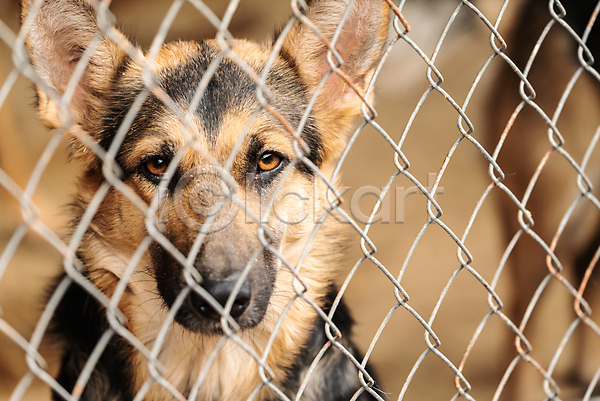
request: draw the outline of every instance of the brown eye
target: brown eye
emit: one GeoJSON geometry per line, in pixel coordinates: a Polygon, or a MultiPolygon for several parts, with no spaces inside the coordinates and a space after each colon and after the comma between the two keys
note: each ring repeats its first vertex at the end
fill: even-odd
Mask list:
{"type": "Polygon", "coordinates": [[[278,167],[282,161],[282,157],[277,154],[269,152],[264,152],[260,157],[258,163],[258,167],[260,171],[265,172],[271,171],[278,167]]]}
{"type": "Polygon", "coordinates": [[[145,162],[144,166],[147,171],[151,174],[155,176],[159,176],[165,173],[168,167],[168,163],[167,160],[161,157],[152,157],[145,162]]]}

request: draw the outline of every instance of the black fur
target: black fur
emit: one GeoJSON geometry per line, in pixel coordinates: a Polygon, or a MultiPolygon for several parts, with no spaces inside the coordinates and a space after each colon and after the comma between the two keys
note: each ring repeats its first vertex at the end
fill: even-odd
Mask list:
{"type": "MultiPolygon", "coordinates": [[[[56,379],[67,391],[72,392],[76,382],[88,359],[101,337],[109,327],[104,307],[86,291],[75,283],[71,283],[54,314],[51,334],[62,347],[61,369],[56,379]]],[[[131,345],[115,334],[104,351],[96,366],[92,375],[86,386],[81,399],[86,401],[131,400],[135,397],[131,386],[132,380],[130,367],[126,355],[131,355],[134,351],[131,345]]],[[[63,400],[58,394],[53,392],[53,400],[63,400]]],[[[63,280],[64,275],[59,282],[63,280]]]]}
{"type": "MultiPolygon", "coordinates": [[[[249,110],[260,108],[256,93],[256,84],[240,66],[228,59],[222,59],[208,84],[195,112],[204,126],[209,143],[215,143],[225,112],[242,108],[249,110]]],[[[197,56],[173,68],[166,68],[156,79],[160,87],[185,111],[188,107],[205,72],[218,54],[215,49],[203,42],[199,42],[197,56]]],[[[309,100],[306,86],[300,77],[297,66],[286,61],[284,66],[275,65],[269,72],[265,83],[273,94],[272,105],[294,127],[298,127],[309,100]]],[[[144,89],[143,81],[123,83],[120,75],[116,75],[112,86],[114,90],[109,100],[110,107],[103,119],[103,131],[98,139],[102,149],[108,149],[132,104],[144,89]]],[[[122,164],[130,144],[155,131],[160,132],[160,117],[169,113],[166,105],[150,93],[143,103],[116,157],[117,164],[122,164]]],[[[303,128],[301,136],[309,148],[307,157],[317,168],[321,165],[324,151],[320,135],[315,125],[313,116],[309,115],[307,122],[303,128]]],[[[313,171],[303,163],[299,163],[298,168],[304,173],[312,175],[313,171]]],[[[119,67],[119,71],[125,71],[131,61],[126,61],[119,67]]],[[[279,125],[278,119],[271,116],[274,124],[279,125]]]]}
{"type": "MultiPolygon", "coordinates": [[[[119,179],[148,203],[157,195],[158,186],[184,138],[173,125],[173,114],[186,113],[207,70],[220,53],[217,42],[179,43],[163,49],[165,58],[155,65],[153,83],[174,101],[167,106],[153,88],[146,87],[138,66],[107,39],[102,41],[80,80],[72,104],[77,123],[101,147],[96,158],[73,131],[74,154],[86,164],[74,203],[71,230],[79,227],[82,216],[104,180],[102,151],[115,147],[119,179]],[[129,112],[135,114],[121,144],[115,138],[129,112]]],[[[268,205],[280,174],[294,164],[303,191],[315,179],[313,165],[328,172],[339,156],[342,139],[332,138],[338,132],[343,135],[347,124],[358,112],[353,101],[345,108],[346,98],[324,99],[319,93],[318,107],[332,107],[328,110],[307,111],[311,94],[317,84],[307,70],[319,67],[310,60],[297,65],[288,48],[269,68],[265,83],[268,108],[258,100],[256,83],[243,67],[227,57],[220,60],[193,112],[194,122],[205,137],[197,139],[218,162],[222,162],[239,132],[229,132],[225,141],[217,140],[231,112],[244,116],[259,110],[262,126],[250,131],[230,170],[254,210],[268,205]],[[302,163],[293,163],[295,154],[275,146],[287,137],[282,132],[297,127],[306,119],[299,133],[309,148],[302,163]],[[258,163],[265,151],[282,156],[269,169],[258,163]],[[330,111],[334,117],[324,118],[320,128],[315,117],[330,111]],[[274,148],[269,150],[269,136],[275,134],[274,148]]],[[[130,342],[111,331],[104,306],[78,285],[71,282],[52,318],[53,335],[60,340],[62,360],[57,380],[69,393],[82,392],[81,401],[132,401],[146,375],[144,360],[130,342]],[[77,381],[104,334],[111,335],[83,389],[77,387],[77,381]]],[[[198,283],[222,305],[231,294],[232,282],[241,278],[230,314],[248,335],[261,335],[255,344],[258,348],[273,328],[265,327],[263,334],[249,331],[265,320],[277,275],[281,273],[281,260],[275,255],[289,238],[292,253],[306,229],[286,231],[286,222],[273,218],[266,222],[268,238],[262,240],[241,216],[229,222],[226,209],[215,214],[227,224],[205,237],[192,265],[202,279],[198,283]]],[[[91,284],[110,297],[124,267],[121,262],[149,233],[141,211],[117,185],[105,193],[80,244],[78,257],[91,284]]],[[[35,70],[42,71],[47,85],[61,92],[67,75],[94,37],[102,34],[93,10],[84,0],[45,0],[27,41],[35,70]],[[60,67],[55,72],[46,70],[51,61],[60,67]]],[[[165,239],[184,255],[189,255],[198,235],[197,224],[205,223],[207,216],[201,214],[220,194],[209,192],[210,185],[222,181],[215,175],[199,176],[208,167],[204,155],[186,153],[170,181],[164,210],[178,214],[162,220],[159,228],[165,239]],[[182,217],[190,208],[200,221],[182,217]],[[181,208],[179,202],[194,200],[181,208]]],[[[147,251],[148,261],[139,266],[143,278],[133,282],[119,305],[139,339],[148,343],[154,341],[153,313],[164,313],[187,286],[180,263],[156,242],[147,251]]],[[[295,313],[280,329],[283,349],[273,355],[277,382],[294,399],[311,363],[328,340],[324,322],[310,310],[299,312],[295,313]]],[[[343,401],[351,398],[361,388],[356,368],[337,347],[331,345],[308,380],[303,399],[326,401],[343,401]]],[[[221,315],[208,308],[204,299],[192,293],[176,313],[174,337],[182,333],[204,341],[209,335],[222,334],[221,315]]],[[[185,397],[192,391],[192,376],[203,362],[202,347],[190,355],[187,342],[176,343],[173,337],[174,353],[163,349],[169,370],[165,373],[185,397]],[[192,366],[180,365],[182,354],[192,366]]],[[[260,379],[252,372],[240,382],[228,365],[238,365],[238,354],[231,354],[215,378],[214,386],[232,386],[228,389],[206,388],[217,393],[207,398],[233,398],[250,390],[260,379]]],[[[339,242],[345,241],[340,227],[328,225],[322,242],[312,244],[320,262],[306,267],[330,270],[339,242]]],[[[357,354],[350,339],[352,322],[345,306],[340,303],[333,320],[341,332],[340,344],[352,354],[357,354]]],[[[314,298],[329,312],[337,290],[327,284],[333,279],[324,274],[321,281],[312,288],[314,298]]],[[[46,97],[43,86],[38,86],[42,119],[52,128],[60,126],[55,100],[46,97]]],[[[380,29],[388,26],[386,17],[369,40],[350,41],[349,48],[372,59],[373,41],[384,43],[380,29]]],[[[266,67],[260,64],[271,49],[264,47],[259,55],[243,54],[259,76],[266,67]]],[[[156,389],[153,397],[162,397],[163,389],[156,389]]],[[[366,401],[373,399],[365,392],[359,400],[366,401]]],[[[302,46],[292,38],[288,46],[302,46]]],[[[292,210],[299,204],[284,202],[292,210]]],[[[281,305],[273,302],[275,314],[281,305]]],[[[56,391],[53,400],[63,399],[56,391]]],[[[290,142],[295,134],[287,132],[290,142]]],[[[379,8],[373,0],[373,12],[379,8]]],[[[360,12],[361,21],[368,16],[360,12]]]]}
{"type": "MultiPolygon", "coordinates": [[[[317,388],[313,387],[308,390],[322,395],[320,400],[343,401],[350,400],[359,388],[356,383],[349,382],[347,378],[348,373],[356,378],[356,368],[348,358],[332,344],[324,355],[321,363],[327,367],[329,375],[325,383],[317,388]]],[[[285,384],[288,394],[293,398],[297,392],[304,378],[305,369],[313,362],[324,345],[329,341],[325,332],[325,321],[319,317],[315,323],[309,343],[303,348],[294,365],[290,370],[285,384]]],[[[335,311],[332,321],[342,334],[340,341],[344,347],[356,356],[356,348],[350,339],[354,322],[349,310],[344,302],[340,302],[335,311]]],[[[325,299],[325,303],[322,309],[326,314],[330,313],[333,302],[338,292],[337,288],[331,287],[325,299]]],[[[366,391],[361,394],[358,400],[363,401],[376,400],[366,391]]],[[[367,371],[375,379],[372,368],[367,364],[367,371]]]]}
{"type": "MultiPolygon", "coordinates": [[[[75,283],[71,283],[54,314],[52,335],[61,341],[63,349],[63,357],[59,374],[56,381],[68,391],[71,392],[89,356],[105,331],[109,328],[105,308],[86,291],[75,283]]],[[[128,357],[136,352],[132,346],[118,335],[114,334],[98,362],[81,398],[82,401],[131,401],[135,396],[128,357]]],[[[305,393],[320,394],[320,401],[348,401],[355,394],[359,387],[358,380],[354,383],[348,381],[348,375],[356,377],[356,368],[333,344],[319,363],[326,367],[328,375],[326,380],[314,382],[310,381],[305,393]]],[[[325,323],[320,317],[315,322],[309,342],[297,357],[284,382],[283,391],[293,398],[303,381],[305,372],[328,339],[325,333],[325,323]]],[[[350,340],[353,321],[345,304],[340,302],[333,317],[333,322],[342,334],[341,342],[351,352],[356,355],[356,348],[350,340]]],[[[324,312],[328,313],[338,290],[332,286],[325,300],[324,312]]],[[[370,401],[375,399],[366,391],[360,396],[359,401],[370,401]]],[[[64,400],[57,393],[53,393],[53,401],[64,400]]],[[[372,370],[367,364],[367,370],[373,376],[372,370]]],[[[279,399],[274,396],[273,401],[279,399]]]]}

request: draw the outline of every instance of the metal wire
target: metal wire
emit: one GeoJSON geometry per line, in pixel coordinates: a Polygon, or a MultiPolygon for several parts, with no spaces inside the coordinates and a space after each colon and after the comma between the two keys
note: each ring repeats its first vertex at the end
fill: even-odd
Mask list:
{"type": "MultiPolygon", "coordinates": [[[[61,256],[64,274],[28,333],[19,330],[0,302],[0,332],[4,335],[2,347],[18,347],[27,366],[23,372],[0,358],[0,371],[12,372],[8,400],[27,400],[36,382],[67,400],[79,400],[108,344],[118,337],[139,354],[148,371],[147,379],[138,383],[134,400],[143,400],[158,385],[164,397],[180,400],[199,400],[219,357],[233,347],[251,360],[260,380],[248,389],[248,399],[302,400],[326,353],[338,352],[354,366],[359,387],[352,400],[368,395],[379,400],[438,399],[436,387],[445,379],[452,390],[445,398],[486,399],[576,399],[591,400],[599,392],[600,356],[593,354],[593,342],[600,340],[600,329],[593,317],[593,271],[600,256],[600,243],[594,243],[600,209],[597,188],[599,126],[588,132],[573,116],[573,108],[595,105],[600,79],[594,59],[596,19],[600,2],[591,7],[582,26],[571,26],[575,6],[552,0],[543,8],[545,20],[522,61],[512,57],[511,47],[524,51],[518,23],[532,2],[495,1],[493,6],[467,0],[457,1],[437,26],[439,35],[434,43],[419,43],[419,25],[436,16],[429,2],[380,0],[390,9],[390,33],[370,83],[362,91],[343,69],[343,56],[336,47],[355,1],[350,0],[332,37],[328,38],[306,14],[306,2],[290,0],[290,18],[275,41],[264,70],[259,73],[237,54],[232,32],[243,2],[231,0],[222,16],[201,0],[174,0],[165,14],[147,52],[122,34],[108,1],[88,0],[96,15],[99,31],[81,55],[62,94],[49,87],[32,67],[25,42],[44,0],[34,0],[18,33],[0,16],[0,38],[11,60],[0,88],[0,109],[29,107],[10,103],[20,75],[24,75],[57,104],[61,127],[52,133],[25,184],[10,175],[5,159],[0,158],[0,199],[19,203],[21,214],[17,225],[1,225],[0,288],[12,285],[9,274],[33,232],[61,256]],[[253,124],[263,111],[283,126],[297,157],[288,166],[261,213],[247,213],[260,245],[243,269],[227,303],[222,306],[204,287],[194,264],[218,218],[214,213],[201,224],[188,256],[183,254],[160,229],[164,195],[147,202],[125,182],[117,157],[146,99],[155,96],[182,124],[184,141],[159,186],[163,195],[188,150],[208,159],[233,208],[244,209],[245,201],[235,194],[239,186],[230,172],[253,124]],[[106,39],[119,46],[142,72],[144,86],[125,115],[108,149],[101,148],[74,120],[71,105],[93,55],[106,39]],[[53,158],[58,153],[66,132],[71,132],[101,161],[104,179],[68,237],[63,238],[45,220],[34,201],[53,158]],[[200,142],[193,115],[223,59],[233,61],[255,84],[257,105],[224,163],[220,164],[200,142]],[[44,358],[51,320],[70,287],[79,285],[106,309],[108,325],[89,356],[71,393],[55,381],[52,363],[44,358]],[[146,236],[122,262],[125,267],[112,294],[105,293],[87,278],[79,250],[104,202],[114,191],[143,215],[146,236]],[[199,82],[188,108],[183,110],[159,84],[152,68],[186,4],[215,27],[219,51],[199,82]],[[297,123],[292,124],[275,105],[278,99],[266,83],[284,40],[297,23],[324,42],[328,69],[297,123]],[[152,339],[138,338],[120,308],[129,284],[137,279],[136,266],[146,259],[152,244],[157,244],[183,267],[183,289],[157,324],[148,324],[152,339]],[[360,119],[332,171],[322,172],[312,161],[302,131],[312,123],[311,114],[329,77],[340,79],[362,100],[360,119]],[[276,197],[288,183],[293,168],[302,164],[314,173],[315,186],[323,187],[329,205],[317,215],[297,260],[288,260],[273,244],[274,232],[265,222],[276,209],[276,197]],[[230,313],[255,260],[268,251],[278,259],[282,275],[289,278],[286,301],[271,319],[274,325],[261,349],[255,348],[230,313]],[[211,341],[201,369],[193,372],[188,392],[170,381],[169,368],[160,362],[173,335],[189,340],[174,320],[191,293],[202,298],[221,315],[222,336],[211,341]],[[306,308],[323,321],[326,341],[308,366],[296,394],[287,393],[269,360],[277,350],[276,338],[294,308],[306,308]],[[312,293],[313,279],[302,270],[328,219],[343,220],[358,240],[353,245],[358,259],[350,263],[330,309],[324,310],[312,293]],[[340,176],[366,136],[385,145],[394,171],[378,171],[371,181],[385,183],[372,202],[367,221],[361,221],[342,201],[348,198],[339,186],[340,176]],[[333,321],[343,301],[349,298],[365,270],[388,287],[364,289],[375,298],[386,291],[387,301],[370,304],[382,318],[361,343],[365,352],[356,354],[333,321]],[[378,244],[380,215],[394,191],[407,182],[424,195],[426,219],[413,226],[415,233],[378,244]],[[418,59],[422,72],[410,79],[421,85],[419,95],[403,112],[397,114],[388,94],[384,103],[370,101],[378,83],[384,93],[389,68],[402,72],[403,64],[393,55],[402,48],[404,57],[418,59]],[[449,66],[459,55],[460,31],[489,40],[468,85],[457,89],[449,66]],[[437,248],[436,242],[451,242],[457,261],[440,252],[433,259],[441,288],[432,293],[425,287],[416,288],[412,278],[421,274],[423,249],[437,248]],[[421,161],[411,146],[444,139],[445,156],[431,160],[433,182],[421,183],[421,161]],[[563,376],[576,373],[567,362],[573,353],[589,357],[594,373],[580,376],[579,393],[563,376]],[[465,216],[439,195],[443,186],[445,194],[478,191],[465,216]],[[448,114],[457,119],[457,126],[449,126],[442,117],[435,138],[419,131],[422,117],[448,114]],[[559,291],[566,320],[561,326],[546,315],[546,299],[559,291]],[[536,348],[544,336],[531,327],[545,317],[560,340],[552,346],[536,348]],[[395,369],[380,373],[381,383],[366,364],[375,366],[385,353],[411,355],[394,361],[395,369]],[[536,76],[541,68],[561,75],[554,101],[536,76]],[[469,291],[483,293],[478,308],[461,310],[454,298],[469,291]],[[498,250],[499,258],[481,257],[485,250],[480,239],[482,226],[503,232],[491,237],[489,247],[498,250]],[[406,327],[416,325],[424,339],[410,342],[408,333],[394,333],[397,319],[406,327]],[[578,279],[576,256],[590,246],[594,249],[578,279]],[[445,317],[449,309],[456,315],[469,315],[473,323],[468,329],[445,317]],[[526,265],[520,250],[526,244],[537,252],[536,266],[526,265]],[[461,342],[445,342],[452,324],[463,334],[461,342]],[[526,151],[529,170],[523,168],[522,152],[510,157],[515,142],[526,151]],[[456,168],[467,152],[478,170],[456,168]],[[542,205],[535,197],[549,185],[553,181],[555,193],[544,193],[542,205]],[[486,352],[492,350],[508,358],[487,362],[486,352]],[[524,283],[533,275],[520,273],[526,269],[541,270],[532,283],[524,283]],[[492,374],[483,379],[475,370],[483,365],[492,374]],[[511,293],[505,287],[528,288],[530,293],[511,293]],[[570,59],[572,70],[561,68],[560,59],[570,59]],[[484,178],[483,191],[475,184],[477,175],[484,178]],[[498,334],[492,345],[486,338],[492,330],[498,334]],[[559,40],[573,51],[560,53],[559,40]],[[502,85],[508,75],[518,84],[502,85]],[[505,305],[518,305],[521,315],[505,305]],[[543,220],[556,221],[549,230],[543,220]],[[402,255],[393,249],[402,243],[402,255]],[[427,307],[419,300],[429,296],[427,307]],[[416,18],[420,9],[426,20],[416,18]]],[[[589,122],[600,125],[596,115],[589,122]]],[[[399,101],[403,94],[391,94],[399,101]]]]}

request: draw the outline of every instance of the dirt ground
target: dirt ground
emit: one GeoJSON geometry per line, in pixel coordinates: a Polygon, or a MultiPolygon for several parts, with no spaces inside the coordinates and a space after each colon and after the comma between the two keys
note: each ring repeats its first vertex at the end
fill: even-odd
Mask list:
{"type": "MultiPolygon", "coordinates": [[[[409,297],[408,306],[395,309],[379,336],[380,326],[395,305],[394,287],[376,264],[368,260],[361,263],[350,282],[345,296],[357,321],[355,332],[361,349],[367,350],[374,340],[371,360],[380,378],[380,385],[391,400],[398,399],[417,360],[428,349],[426,332],[411,311],[430,323],[441,342],[439,350],[455,367],[459,365],[475,331],[490,311],[488,293],[472,273],[460,267],[457,244],[438,224],[428,227],[407,262],[411,245],[427,221],[426,198],[417,192],[400,199],[414,184],[401,174],[392,184],[392,204],[404,211],[404,222],[393,223],[399,209],[392,210],[392,223],[372,225],[368,234],[378,250],[373,256],[399,281],[409,297]],[[436,307],[443,293],[443,301],[436,307]]],[[[429,94],[408,132],[401,149],[410,162],[409,173],[426,186],[428,174],[438,172],[446,159],[448,163],[437,199],[443,210],[442,222],[459,238],[463,237],[475,207],[491,181],[486,160],[468,138],[459,142],[449,160],[447,156],[460,137],[456,111],[439,92],[429,94]]],[[[4,273],[0,269],[0,318],[29,340],[42,309],[43,292],[54,274],[60,270],[60,255],[39,235],[29,230],[17,247],[4,273]]],[[[24,189],[42,152],[54,136],[38,122],[33,107],[33,91],[29,82],[21,75],[0,107],[0,168],[24,189]]],[[[395,142],[399,141],[417,103],[429,86],[426,63],[405,42],[397,43],[377,83],[377,122],[395,142]]],[[[468,10],[462,9],[435,62],[444,79],[443,89],[461,105],[484,62],[491,54],[488,28],[468,10]]],[[[509,329],[497,316],[490,317],[464,366],[464,375],[472,386],[471,396],[479,400],[491,400],[504,370],[507,354],[515,351],[506,348],[509,329]]],[[[343,165],[344,185],[354,189],[364,186],[383,187],[396,171],[393,149],[374,127],[363,129],[343,165]]],[[[66,222],[63,207],[72,195],[78,167],[69,162],[64,142],[59,143],[32,196],[41,221],[58,235],[66,222]]],[[[464,242],[473,258],[471,266],[486,282],[492,282],[507,241],[503,236],[495,191],[482,205],[464,242]]],[[[451,399],[456,392],[454,372],[443,359],[430,352],[415,372],[403,400],[430,400],[451,399]]],[[[417,4],[409,1],[403,12],[412,29],[409,35],[429,56],[457,2],[426,1],[417,4]]],[[[261,40],[269,35],[274,25],[286,20],[290,2],[242,1],[230,28],[234,36],[261,40]]],[[[134,1],[114,0],[112,7],[122,25],[130,27],[143,47],[148,47],[170,2],[158,0],[134,1]]],[[[0,400],[7,400],[28,369],[23,351],[6,336],[0,333],[0,400]]],[[[559,287],[553,288],[538,313],[553,322],[540,349],[551,350],[543,359],[547,364],[569,322],[567,296],[559,287]]],[[[490,87],[500,63],[496,59],[484,76],[465,111],[475,127],[473,138],[484,141],[490,87]]],[[[23,221],[17,201],[0,185],[0,252],[4,251],[23,221]]],[[[201,39],[215,35],[207,22],[187,4],[167,39],[201,39]]],[[[0,84],[6,81],[13,67],[8,46],[0,40],[0,84]]],[[[0,19],[16,32],[17,8],[9,2],[0,3],[0,19]]],[[[23,400],[48,400],[48,388],[36,378],[23,400]]],[[[514,295],[505,273],[501,275],[496,291],[504,303],[509,304],[514,295]]],[[[358,235],[354,236],[346,275],[362,255],[358,235]]],[[[502,2],[493,0],[480,5],[487,15],[496,15],[502,2]]],[[[41,347],[53,373],[57,359],[50,347],[41,347]]],[[[217,15],[223,15],[227,2],[207,2],[217,15]]],[[[365,198],[360,205],[366,215],[374,199],[365,198]]],[[[510,29],[511,16],[509,10],[501,28],[510,29]]]]}

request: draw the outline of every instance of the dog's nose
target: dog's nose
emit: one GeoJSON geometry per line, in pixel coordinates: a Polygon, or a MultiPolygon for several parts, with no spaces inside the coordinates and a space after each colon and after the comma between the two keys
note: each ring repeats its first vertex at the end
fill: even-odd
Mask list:
{"type": "MultiPolygon", "coordinates": [[[[205,278],[202,283],[202,287],[220,304],[224,307],[232,293],[239,279],[239,274],[235,274],[223,280],[214,280],[205,278]]],[[[251,299],[251,286],[247,279],[244,279],[240,289],[237,293],[230,312],[230,315],[234,318],[240,317],[248,307],[251,299]]],[[[194,292],[191,299],[192,305],[198,313],[207,318],[217,320],[221,318],[221,314],[218,312],[198,294],[194,292]]]]}

